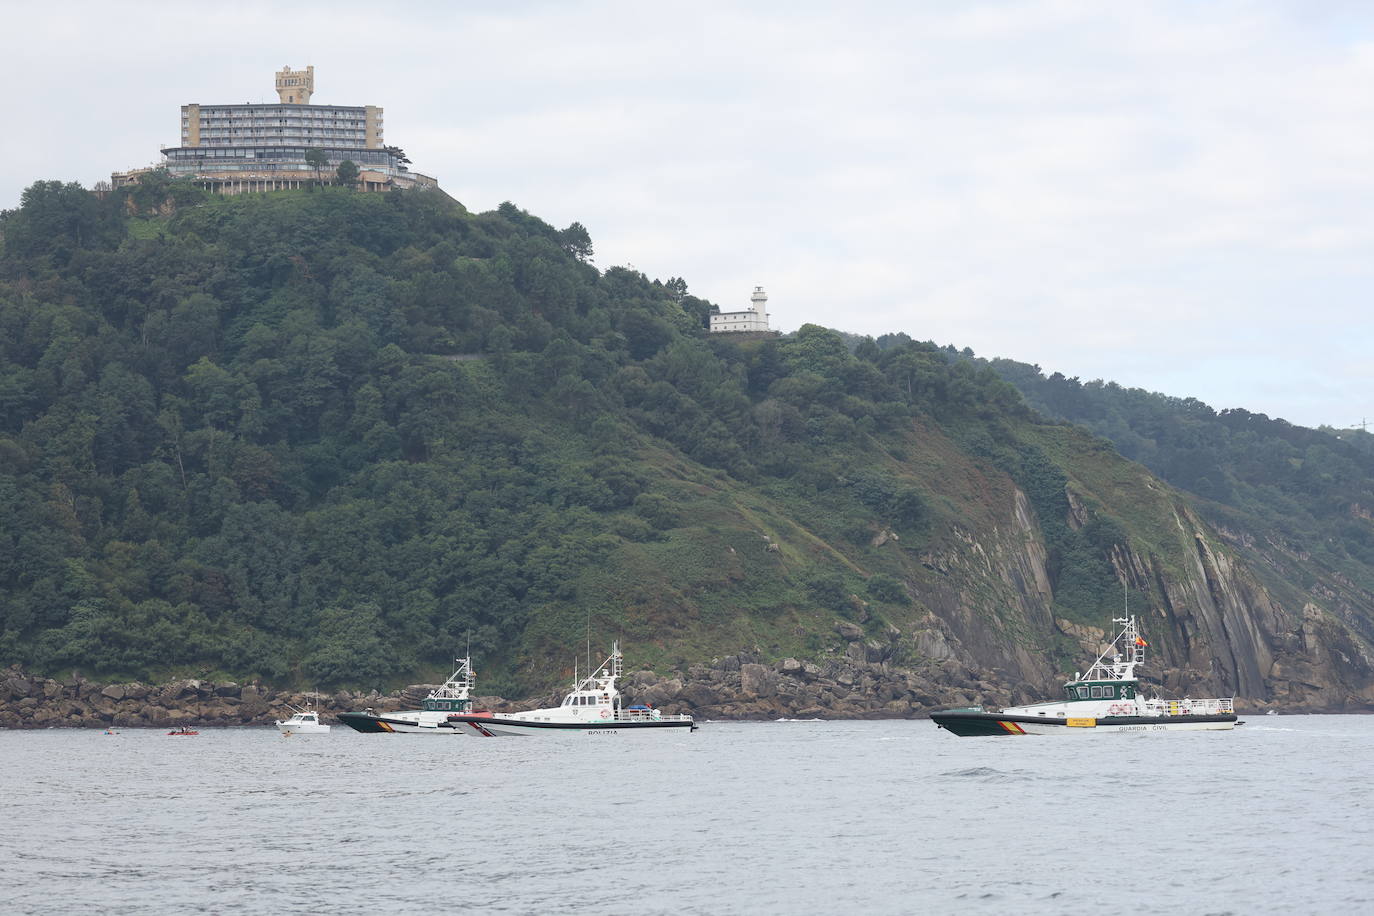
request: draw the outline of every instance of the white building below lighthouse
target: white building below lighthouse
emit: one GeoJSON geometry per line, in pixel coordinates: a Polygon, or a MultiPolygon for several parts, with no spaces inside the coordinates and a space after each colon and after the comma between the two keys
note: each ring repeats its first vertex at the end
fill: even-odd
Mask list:
{"type": "Polygon", "coordinates": [[[767,296],[761,286],[756,286],[751,297],[749,310],[733,312],[720,312],[711,315],[709,329],[711,333],[760,332],[769,332],[769,328],[766,308],[767,296]]]}

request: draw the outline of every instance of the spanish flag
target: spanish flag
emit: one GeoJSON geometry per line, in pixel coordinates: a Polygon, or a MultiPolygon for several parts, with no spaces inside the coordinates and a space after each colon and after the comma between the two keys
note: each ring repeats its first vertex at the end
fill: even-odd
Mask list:
{"type": "Polygon", "coordinates": [[[1137,636],[1135,640],[1135,645],[1141,647],[1147,647],[1148,643],[1141,637],[1137,636]]]}

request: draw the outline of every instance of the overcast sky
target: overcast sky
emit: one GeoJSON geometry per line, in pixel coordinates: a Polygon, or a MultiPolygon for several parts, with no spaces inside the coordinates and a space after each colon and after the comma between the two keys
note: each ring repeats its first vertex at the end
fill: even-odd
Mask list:
{"type": "Polygon", "coordinates": [[[1099,378],[1312,424],[1351,425],[1374,415],[1374,4],[1303,2],[915,2],[775,3],[557,2],[360,4],[330,3],[17,4],[8,8],[0,46],[8,129],[0,133],[0,208],[16,206],[23,187],[40,178],[96,182],[114,170],[149,164],[178,135],[180,104],[275,101],[274,70],[316,66],[316,103],[384,106],[386,138],[475,212],[509,200],[558,227],[580,220],[594,237],[597,266],[631,265],[653,278],[684,277],[691,291],[728,309],[745,306],[754,284],[766,287],[774,325],[789,331],[809,322],[872,335],[897,331],[1082,377],[1099,378]]]}

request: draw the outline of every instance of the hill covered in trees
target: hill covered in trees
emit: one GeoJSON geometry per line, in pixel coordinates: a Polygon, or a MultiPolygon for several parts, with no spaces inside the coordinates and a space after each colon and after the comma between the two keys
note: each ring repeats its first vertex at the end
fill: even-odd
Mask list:
{"type": "Polygon", "coordinates": [[[1101,381],[1083,382],[1010,360],[994,359],[986,363],[1022,392],[1028,404],[1045,415],[1074,423],[1113,443],[1124,456],[1141,463],[1169,483],[1194,495],[1197,507],[1240,550],[1284,578],[1296,581],[1336,583],[1344,596],[1338,604],[1353,623],[1363,617],[1359,610],[1374,590],[1374,436],[1363,430],[1308,429],[1242,409],[1215,410],[1195,399],[1176,398],[1101,381]]]}
{"type": "Polygon", "coordinates": [[[97,197],[73,185],[40,181],[0,225],[0,663],[149,679],[192,673],[308,684],[390,685],[433,674],[470,639],[490,689],[513,693],[546,687],[584,640],[624,639],[635,660],[673,671],[746,648],[764,658],[825,659],[853,649],[959,681],[976,677],[1039,690],[1077,663],[1129,590],[1133,607],[1152,616],[1164,680],[1328,707],[1369,700],[1368,601],[1327,600],[1328,578],[1291,578],[1248,568],[1186,498],[1088,434],[1042,417],[991,367],[911,339],[857,342],[813,325],[782,339],[741,342],[704,333],[711,304],[688,294],[685,281],[593,266],[591,236],[577,223],[560,231],[511,204],[477,215],[437,193],[360,194],[341,189],[214,199],[166,182],[97,197]]]}

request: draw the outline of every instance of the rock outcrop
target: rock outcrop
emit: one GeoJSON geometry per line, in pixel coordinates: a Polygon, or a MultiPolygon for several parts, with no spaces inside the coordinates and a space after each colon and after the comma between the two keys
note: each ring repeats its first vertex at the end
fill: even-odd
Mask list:
{"type": "MultiPolygon", "coordinates": [[[[1169,522],[1153,530],[1153,540],[1132,538],[1112,549],[1110,561],[1119,582],[1146,600],[1133,608],[1151,644],[1143,677],[1156,680],[1170,695],[1233,696],[1252,709],[1275,705],[1291,710],[1374,711],[1374,633],[1368,632],[1374,597],[1347,583],[1337,590],[1319,579],[1305,592],[1294,584],[1304,578],[1283,566],[1284,558],[1273,549],[1263,552],[1234,532],[1218,531],[1199,518],[1186,502],[1142,473],[1132,497],[1151,516],[1169,522]]],[[[1086,624],[1056,618],[1049,559],[1040,523],[1020,489],[998,498],[989,497],[995,513],[922,554],[923,578],[907,583],[919,604],[911,617],[900,622],[913,633],[899,655],[919,672],[945,661],[979,673],[1003,692],[1025,689],[1040,696],[1056,696],[1064,676],[1063,665],[1085,667],[1109,635],[1086,624]]],[[[1076,529],[1089,524],[1103,505],[1069,488],[1065,524],[1076,529]]],[[[979,700],[993,703],[992,694],[980,694],[979,700]]],[[[1111,625],[1106,611],[1099,625],[1111,625]]],[[[956,686],[935,676],[934,683],[956,686]]]]}

